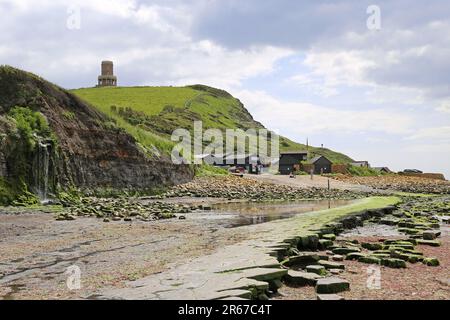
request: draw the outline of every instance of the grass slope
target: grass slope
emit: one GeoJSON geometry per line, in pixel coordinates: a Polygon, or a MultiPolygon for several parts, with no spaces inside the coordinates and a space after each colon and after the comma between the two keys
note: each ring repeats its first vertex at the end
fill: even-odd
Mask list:
{"type": "MultiPolygon", "coordinates": [[[[117,124],[135,137],[144,148],[151,149],[153,145],[162,152],[170,152],[173,146],[170,137],[173,130],[180,128],[193,129],[193,121],[202,120],[204,129],[215,128],[223,130],[229,128],[237,128],[245,130],[252,128],[257,129],[264,128],[262,124],[254,120],[250,113],[246,110],[242,103],[225,91],[201,85],[183,87],[123,87],[85,88],[72,90],[73,93],[116,120],[117,124]]],[[[336,163],[347,163],[353,160],[347,156],[328,149],[310,147],[311,156],[323,155],[336,163]]],[[[280,142],[280,151],[295,150],[305,150],[306,146],[281,137],[280,142]]]]}

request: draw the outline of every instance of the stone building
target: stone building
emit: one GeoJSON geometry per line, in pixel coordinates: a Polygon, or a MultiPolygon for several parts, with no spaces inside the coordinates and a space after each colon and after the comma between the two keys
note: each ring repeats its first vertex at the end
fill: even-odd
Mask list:
{"type": "Polygon", "coordinates": [[[101,74],[98,78],[98,87],[113,86],[117,86],[117,78],[118,77],[114,76],[113,63],[112,61],[102,61],[101,68],[101,74]]]}

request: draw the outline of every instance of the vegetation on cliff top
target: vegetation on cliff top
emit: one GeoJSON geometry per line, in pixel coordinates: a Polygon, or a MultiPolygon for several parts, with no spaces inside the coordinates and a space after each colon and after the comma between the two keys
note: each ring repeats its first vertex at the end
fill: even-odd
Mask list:
{"type": "MultiPolygon", "coordinates": [[[[202,120],[204,129],[215,128],[223,130],[228,128],[235,129],[263,129],[263,125],[253,119],[252,115],[248,112],[240,101],[225,91],[202,85],[194,85],[185,87],[120,87],[86,88],[74,90],[72,92],[116,120],[117,124],[135,137],[145,148],[150,149],[154,146],[162,152],[170,152],[174,145],[170,140],[171,133],[178,128],[193,129],[193,121],[202,120]]],[[[309,147],[312,156],[323,155],[336,163],[347,163],[353,160],[347,156],[324,148],[309,147]]],[[[306,145],[294,142],[284,137],[280,137],[280,150],[306,150],[306,145]]]]}

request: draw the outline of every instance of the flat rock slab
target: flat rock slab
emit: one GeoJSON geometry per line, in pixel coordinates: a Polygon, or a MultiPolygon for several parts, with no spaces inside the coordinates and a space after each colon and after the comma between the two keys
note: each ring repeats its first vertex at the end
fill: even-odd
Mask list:
{"type": "Polygon", "coordinates": [[[433,240],[440,236],[441,234],[441,232],[440,231],[430,230],[425,230],[422,235],[423,239],[426,240],[433,240]]]}
{"type": "MultiPolygon", "coordinates": [[[[303,285],[315,285],[322,277],[316,274],[292,270],[287,271],[280,268],[280,263],[274,253],[278,250],[288,250],[290,245],[302,240],[308,240],[308,247],[318,243],[318,236],[310,233],[311,229],[336,220],[342,214],[338,211],[329,211],[325,210],[305,213],[288,219],[284,219],[243,227],[249,233],[249,238],[239,243],[219,248],[213,253],[182,262],[168,265],[164,272],[150,275],[144,278],[126,283],[124,288],[106,289],[92,296],[99,299],[164,300],[197,300],[220,299],[236,297],[246,298],[251,291],[253,298],[264,298],[264,292],[277,284],[278,280],[282,278],[287,282],[303,285]],[[284,242],[287,238],[289,243],[284,242]]],[[[331,269],[343,269],[345,265],[321,259],[322,263],[318,263],[319,255],[305,252],[288,260],[286,264],[297,263],[306,265],[319,264],[331,269]]],[[[356,205],[352,203],[349,207],[356,205]]]]}
{"type": "Polygon", "coordinates": [[[301,253],[301,254],[294,256],[289,257],[289,258],[282,262],[282,265],[288,267],[304,267],[307,265],[315,264],[320,259],[318,255],[313,253],[301,253]]]}
{"type": "Polygon", "coordinates": [[[183,264],[173,266],[163,273],[154,274],[138,280],[129,282],[126,288],[106,290],[96,297],[102,299],[162,300],[166,299],[181,300],[203,300],[220,299],[231,295],[222,292],[233,290],[244,290],[251,291],[253,295],[263,292],[268,289],[271,282],[282,278],[288,271],[280,268],[280,264],[276,258],[266,254],[269,250],[264,242],[245,241],[241,243],[223,248],[212,254],[196,258],[183,264]]]}
{"type": "Polygon", "coordinates": [[[326,275],[327,272],[326,271],[325,267],[321,265],[310,265],[306,267],[306,271],[309,273],[314,273],[320,275],[326,275]]]}
{"type": "Polygon", "coordinates": [[[439,241],[435,240],[426,240],[418,239],[417,242],[420,245],[427,245],[435,247],[438,247],[442,244],[439,241]]]}
{"type": "Polygon", "coordinates": [[[242,278],[243,277],[248,278],[260,281],[271,281],[280,279],[287,274],[288,270],[284,269],[276,268],[250,268],[252,269],[238,270],[230,273],[240,274],[242,278]]]}
{"type": "Polygon", "coordinates": [[[337,248],[332,249],[332,250],[333,253],[339,255],[344,255],[355,252],[360,252],[361,250],[359,248],[355,247],[339,247],[337,248]]]}
{"type": "Polygon", "coordinates": [[[323,266],[327,269],[345,269],[345,265],[341,263],[331,261],[321,260],[320,260],[319,259],[318,264],[323,266]]]}
{"type": "Polygon", "coordinates": [[[359,260],[357,259],[367,256],[364,253],[356,252],[352,253],[348,253],[350,254],[346,255],[346,260],[359,260]]]}
{"type": "Polygon", "coordinates": [[[318,294],[317,296],[317,300],[325,301],[326,300],[344,300],[344,298],[343,297],[336,294],[318,294]]]}
{"type": "Polygon", "coordinates": [[[340,274],[344,272],[344,270],[340,269],[330,269],[329,272],[334,275],[336,275],[340,274]]]}
{"type": "Polygon", "coordinates": [[[287,274],[284,279],[286,283],[294,285],[305,286],[312,286],[316,285],[317,281],[322,278],[322,276],[312,273],[301,271],[289,270],[287,274]]]}
{"type": "Polygon", "coordinates": [[[324,278],[317,280],[316,287],[316,292],[319,294],[330,294],[337,293],[349,290],[350,289],[350,285],[348,281],[335,277],[330,277],[328,278],[324,278]]]}
{"type": "Polygon", "coordinates": [[[342,261],[344,260],[344,256],[340,255],[334,255],[330,258],[334,261],[339,261],[337,262],[342,261]]]}

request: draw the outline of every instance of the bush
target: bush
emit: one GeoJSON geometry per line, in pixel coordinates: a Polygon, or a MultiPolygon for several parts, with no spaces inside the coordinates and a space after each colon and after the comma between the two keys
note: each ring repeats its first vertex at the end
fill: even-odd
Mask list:
{"type": "Polygon", "coordinates": [[[199,177],[206,176],[220,176],[227,175],[229,174],[228,170],[223,168],[217,167],[210,165],[200,165],[195,168],[195,175],[199,177]]]}
{"type": "Polygon", "coordinates": [[[36,141],[35,135],[43,137],[50,137],[52,133],[46,119],[40,112],[36,112],[28,108],[16,106],[10,110],[8,114],[10,118],[14,119],[16,123],[17,130],[19,134],[21,139],[25,142],[28,148],[27,152],[28,151],[34,150],[36,141]]]}
{"type": "Polygon", "coordinates": [[[75,118],[76,117],[74,112],[69,111],[65,111],[61,114],[68,120],[74,120],[75,118]]]}

